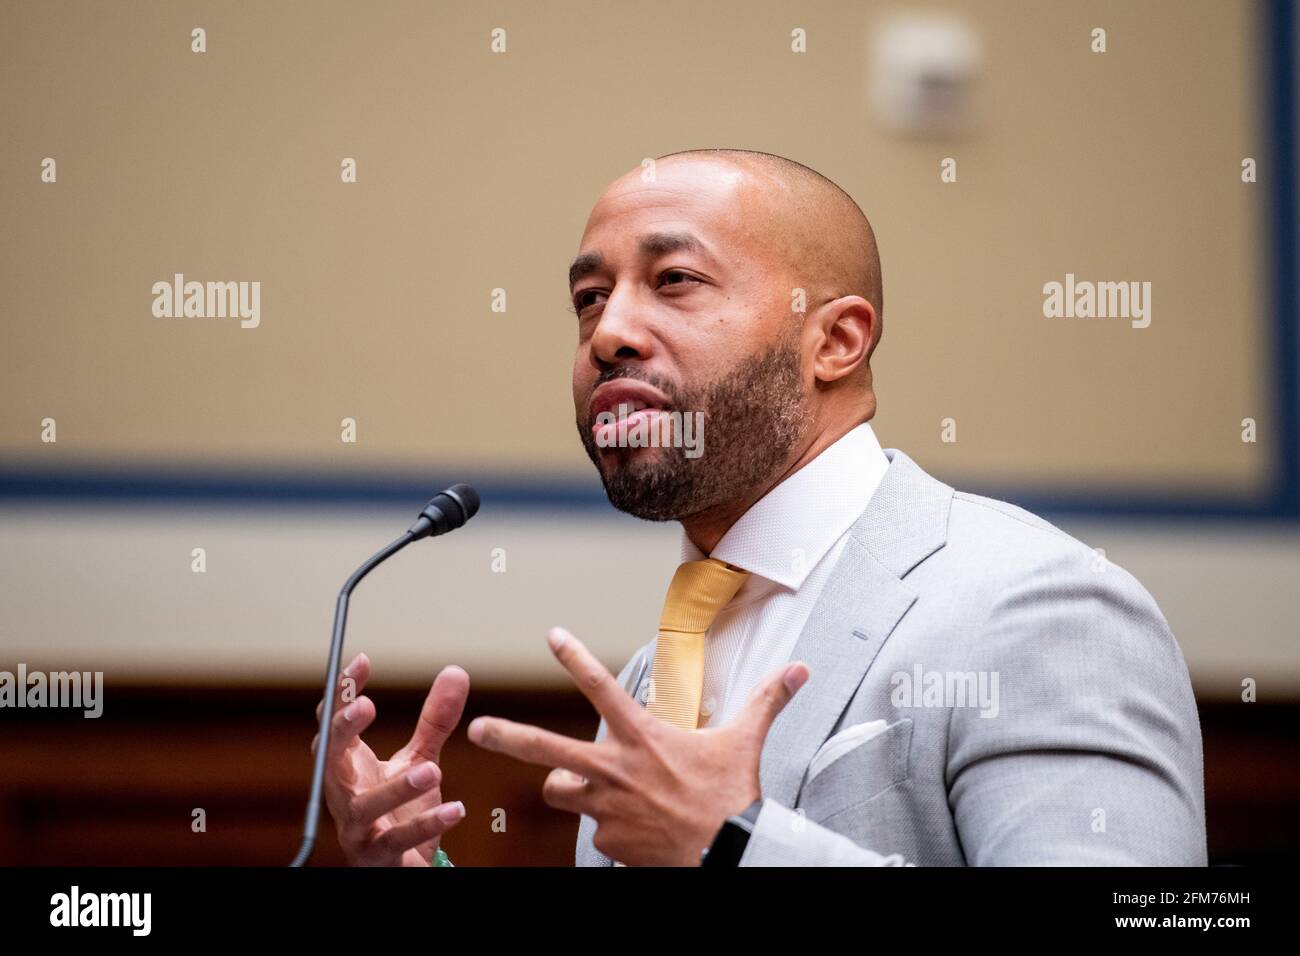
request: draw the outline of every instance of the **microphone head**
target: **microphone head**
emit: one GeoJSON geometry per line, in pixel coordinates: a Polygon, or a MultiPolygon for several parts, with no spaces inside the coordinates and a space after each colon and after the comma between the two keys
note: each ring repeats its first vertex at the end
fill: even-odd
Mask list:
{"type": "Polygon", "coordinates": [[[477,514],[480,504],[480,497],[473,487],[464,483],[459,483],[450,487],[444,494],[457,500],[460,504],[464,513],[464,521],[466,522],[477,514]]]}
{"type": "Polygon", "coordinates": [[[443,534],[461,527],[478,512],[480,503],[479,495],[470,485],[461,483],[454,485],[431,499],[409,530],[416,539],[443,534]]]}

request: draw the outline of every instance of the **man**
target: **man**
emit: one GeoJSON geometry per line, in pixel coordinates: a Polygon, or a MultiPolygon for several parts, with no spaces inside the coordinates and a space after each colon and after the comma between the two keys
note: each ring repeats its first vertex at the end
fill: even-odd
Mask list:
{"type": "MultiPolygon", "coordinates": [[[[779,157],[732,149],[671,154],[612,183],[592,211],[569,277],[579,333],[573,380],[578,430],[615,507],[644,518],[682,523],[682,564],[669,586],[657,638],[637,651],[616,679],[573,636],[557,628],[548,636],[553,651],[603,716],[594,742],[481,716],[467,730],[474,744],[554,769],[543,788],[548,804],[579,814],[578,865],[894,865],[1205,864],[1200,727],[1185,662],[1154,600],[1133,577],[1038,517],[1008,504],[954,491],[895,449],[882,450],[868,423],[877,410],[870,361],[883,332],[881,269],[872,228],[851,197],[814,171],[779,157]],[[703,454],[626,438],[650,425],[679,440],[692,414],[703,414],[703,454]]],[[[363,696],[337,716],[327,798],[352,862],[425,863],[464,809],[441,801],[437,756],[460,716],[469,682],[463,671],[449,667],[436,679],[412,742],[385,765],[359,740],[375,709],[363,696]]],[[[363,686],[370,665],[360,656],[349,672],[363,686]]]]}

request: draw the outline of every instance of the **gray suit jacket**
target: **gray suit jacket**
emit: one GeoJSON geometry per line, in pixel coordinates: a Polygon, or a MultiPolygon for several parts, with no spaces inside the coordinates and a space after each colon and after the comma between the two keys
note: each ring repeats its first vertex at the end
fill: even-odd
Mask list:
{"type": "MultiPolygon", "coordinates": [[[[959,492],[930,476],[901,451],[886,449],[891,466],[854,527],[792,654],[810,666],[811,678],[775,720],[763,749],[759,771],[764,805],[740,865],[1205,865],[1206,859],[1201,736],[1185,660],[1154,600],[1134,577],[1044,520],[1007,503],[959,492]],[[810,778],[809,764],[828,738],[856,725],[882,719],[887,727],[820,765],[810,778]]],[[[655,643],[639,648],[619,678],[643,704],[655,643]]],[[[596,821],[583,815],[577,840],[577,865],[612,865],[594,844],[596,821]]]]}

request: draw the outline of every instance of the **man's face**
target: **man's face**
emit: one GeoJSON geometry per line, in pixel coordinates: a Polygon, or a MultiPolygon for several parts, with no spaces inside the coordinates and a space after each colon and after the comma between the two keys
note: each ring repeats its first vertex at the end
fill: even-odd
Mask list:
{"type": "Polygon", "coordinates": [[[797,284],[781,251],[770,209],[774,185],[761,176],[715,160],[686,159],[660,161],[653,181],[645,182],[639,169],[612,184],[592,211],[570,277],[578,334],[573,376],[576,423],[583,442],[615,507],[650,520],[684,519],[721,503],[740,501],[779,471],[804,427],[806,414],[798,321],[791,311],[791,290],[797,284]],[[658,430],[659,435],[676,434],[675,447],[619,447],[620,426],[607,421],[626,415],[622,435],[658,430]],[[702,443],[689,455],[674,412],[698,421],[694,413],[703,413],[702,443]]]}

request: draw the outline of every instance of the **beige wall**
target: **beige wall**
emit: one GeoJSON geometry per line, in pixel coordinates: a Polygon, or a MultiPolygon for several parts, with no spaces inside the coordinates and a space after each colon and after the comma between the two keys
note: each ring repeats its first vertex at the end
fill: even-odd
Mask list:
{"type": "Polygon", "coordinates": [[[1262,166],[1259,186],[1239,182],[1240,158],[1264,155],[1258,127],[1256,7],[1234,2],[960,4],[983,37],[987,59],[975,131],[961,140],[904,141],[880,129],[866,110],[866,38],[884,8],[856,3],[669,3],[436,4],[5,4],[0,39],[5,225],[0,238],[6,341],[0,356],[0,455],[49,463],[148,461],[373,468],[436,462],[585,475],[567,385],[574,333],[562,279],[590,205],[605,182],[650,155],[715,143],[778,151],[810,164],[845,185],[873,219],[883,247],[887,334],[877,356],[880,436],[955,482],[1051,488],[1102,484],[1251,495],[1271,472],[1262,209],[1274,171],[1262,166]],[[1153,282],[1153,325],[1044,319],[1041,286],[1070,272],[1081,278],[1153,282]],[[193,279],[262,282],[262,324],[153,318],[151,284],[178,271],[193,279]],[[1239,420],[1258,418],[1262,442],[1242,445],[1239,420]],[[338,422],[356,417],[361,443],[341,445],[338,422]],[[1110,52],[1089,53],[1089,29],[1106,26],[1110,52]],[[57,418],[58,445],[39,443],[39,421],[57,418]],[[958,183],[940,184],[939,161],[958,158],[958,183]],[[489,30],[507,28],[508,53],[489,53],[489,30]],[[342,158],[358,159],[360,182],[340,183],[342,158]],[[808,54],[788,51],[793,27],[808,30],[808,54]],[[58,160],[58,184],[39,182],[40,160],[58,160]],[[957,419],[958,443],[940,443],[939,421],[957,419]],[[207,29],[208,53],[190,53],[192,27],[207,29]],[[508,312],[488,310],[494,287],[508,290],[508,312]]]}

